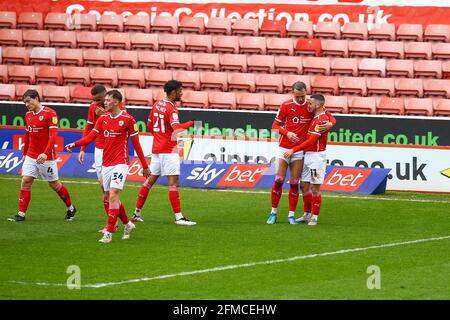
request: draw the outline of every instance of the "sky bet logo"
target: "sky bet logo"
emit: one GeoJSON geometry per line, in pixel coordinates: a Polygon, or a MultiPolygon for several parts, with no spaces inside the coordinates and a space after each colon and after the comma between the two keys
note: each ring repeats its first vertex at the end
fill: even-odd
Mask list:
{"type": "Polygon", "coordinates": [[[222,187],[248,187],[246,188],[254,187],[259,181],[269,167],[269,165],[242,164],[236,164],[231,166],[218,183],[217,186],[222,187]]]}
{"type": "Polygon", "coordinates": [[[354,168],[340,168],[336,167],[330,172],[325,180],[323,185],[322,190],[332,191],[349,192],[353,192],[359,189],[362,184],[367,180],[371,173],[370,169],[354,168]]]}

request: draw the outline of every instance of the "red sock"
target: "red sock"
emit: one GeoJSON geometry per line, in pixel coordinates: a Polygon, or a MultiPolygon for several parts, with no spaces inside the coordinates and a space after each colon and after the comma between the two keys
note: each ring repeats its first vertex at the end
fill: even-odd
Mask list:
{"type": "Polygon", "coordinates": [[[320,211],[321,204],[322,202],[322,198],[320,193],[318,193],[312,195],[312,214],[315,215],[319,215],[320,211]]]}
{"type": "Polygon", "coordinates": [[[176,186],[169,186],[169,197],[174,214],[182,212],[181,211],[181,207],[180,203],[179,194],[178,190],[176,186]]]}
{"type": "Polygon", "coordinates": [[[29,203],[31,199],[31,191],[29,187],[22,187],[20,191],[19,202],[18,207],[20,212],[26,213],[29,203]]]}
{"type": "Polygon", "coordinates": [[[124,225],[128,223],[129,221],[129,219],[127,215],[126,211],[122,203],[120,203],[119,213],[119,217],[124,225]]]}
{"type": "Polygon", "coordinates": [[[284,179],[283,177],[277,176],[274,182],[272,189],[272,197],[271,195],[272,201],[272,208],[277,208],[281,197],[282,195],[282,190],[284,179]]]}
{"type": "Polygon", "coordinates": [[[288,198],[289,202],[289,211],[295,211],[298,203],[299,194],[298,191],[299,187],[298,184],[298,179],[296,184],[295,182],[296,181],[291,179],[290,184],[290,189],[288,198]]]}
{"type": "Polygon", "coordinates": [[[63,201],[67,207],[71,206],[72,204],[72,202],[68,191],[66,187],[62,184],[60,184],[60,186],[55,190],[59,196],[63,201]]]}
{"type": "Polygon", "coordinates": [[[303,195],[304,213],[311,213],[312,201],[312,193],[313,192],[309,191],[305,193],[303,193],[303,195]]]}
{"type": "Polygon", "coordinates": [[[109,208],[106,230],[111,233],[115,232],[114,231],[115,226],[117,222],[117,219],[120,213],[120,207],[119,203],[110,203],[109,208]]]}
{"type": "Polygon", "coordinates": [[[138,209],[142,209],[145,203],[148,196],[148,194],[151,188],[151,185],[147,182],[149,181],[145,181],[143,185],[141,187],[139,191],[138,197],[136,201],[136,208],[138,209]]]}
{"type": "Polygon", "coordinates": [[[103,197],[103,202],[105,211],[108,216],[109,208],[109,192],[104,192],[103,197]]]}

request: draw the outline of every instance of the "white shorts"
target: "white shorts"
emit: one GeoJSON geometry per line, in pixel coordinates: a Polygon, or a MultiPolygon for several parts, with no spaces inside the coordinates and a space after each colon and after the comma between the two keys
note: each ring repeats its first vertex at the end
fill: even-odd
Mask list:
{"type": "Polygon", "coordinates": [[[46,181],[51,182],[55,181],[59,179],[58,172],[58,168],[55,160],[50,160],[46,161],[42,164],[38,164],[35,159],[29,158],[31,157],[26,156],[22,168],[22,176],[30,176],[36,178],[40,175],[46,181]]]}
{"type": "Polygon", "coordinates": [[[104,167],[102,169],[103,183],[104,191],[108,191],[112,188],[123,190],[124,185],[127,177],[128,171],[128,165],[124,164],[119,164],[119,165],[104,167]]]}
{"type": "Polygon", "coordinates": [[[278,146],[278,151],[277,158],[283,160],[289,164],[290,163],[297,160],[302,160],[304,157],[304,152],[302,151],[295,152],[290,158],[286,158],[284,157],[284,153],[290,149],[279,147],[278,146]]]}
{"type": "Polygon", "coordinates": [[[150,170],[152,175],[172,176],[176,175],[180,176],[180,156],[176,153],[165,153],[161,154],[152,154],[150,166],[150,170]]]}
{"type": "Polygon", "coordinates": [[[312,184],[323,184],[326,171],[326,152],[306,152],[305,157],[301,179],[302,182],[309,182],[312,184]]]}
{"type": "Polygon", "coordinates": [[[94,165],[98,179],[100,179],[102,176],[102,163],[103,153],[103,149],[101,149],[95,148],[94,153],[94,165]]]}

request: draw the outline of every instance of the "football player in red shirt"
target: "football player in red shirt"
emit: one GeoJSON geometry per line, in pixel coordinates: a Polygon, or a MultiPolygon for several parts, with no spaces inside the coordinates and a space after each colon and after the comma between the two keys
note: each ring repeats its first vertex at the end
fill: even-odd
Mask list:
{"type": "MultiPolygon", "coordinates": [[[[299,194],[298,190],[299,186],[299,181],[303,166],[303,161],[304,155],[303,151],[294,152],[291,157],[287,158],[283,155],[286,151],[293,148],[306,139],[307,130],[314,115],[308,109],[308,100],[306,97],[307,88],[303,82],[300,81],[293,84],[292,99],[288,100],[281,105],[272,126],[272,130],[276,130],[280,132],[280,137],[276,165],[276,176],[272,190],[272,209],[266,224],[275,224],[277,220],[277,211],[288,166],[290,170],[290,189],[288,198],[289,202],[289,207],[288,222],[291,224],[299,224],[295,219],[295,212],[298,201],[299,194]],[[281,123],[285,123],[282,128],[281,123]]],[[[336,123],[336,119],[328,113],[331,121],[318,127],[321,131],[327,131],[336,123]]],[[[310,199],[311,193],[306,189],[302,189],[304,204],[310,203],[310,199]]]]}
{"type": "Polygon", "coordinates": [[[153,106],[148,119],[148,127],[153,136],[152,154],[150,167],[151,175],[144,183],[140,189],[136,203],[136,207],[132,221],[142,221],[141,211],[147,198],[149,191],[160,175],[168,177],[168,184],[169,198],[175,217],[175,224],[182,225],[195,225],[196,223],[183,216],[181,208],[178,189],[178,185],[180,172],[180,159],[177,147],[177,133],[188,128],[194,124],[193,120],[184,123],[180,123],[177,107],[175,105],[176,101],[181,101],[182,91],[182,83],[175,80],[170,80],[165,84],[164,89],[166,95],[166,99],[156,102],[153,106]]]}
{"type": "Polygon", "coordinates": [[[107,224],[103,237],[99,241],[105,243],[112,242],[112,233],[119,217],[125,226],[122,239],[129,239],[131,231],[136,227],[128,218],[124,207],[120,200],[120,193],[123,189],[128,172],[129,155],[128,154],[128,137],[131,137],[134,148],[140,160],[143,167],[143,174],[146,178],[151,175],[139,141],[137,126],[135,119],[125,111],[120,109],[120,104],[123,98],[121,93],[117,90],[112,90],[106,93],[105,100],[105,108],[108,113],[101,116],[96,123],[94,128],[86,137],[65,146],[70,153],[73,148],[91,143],[101,134],[105,137],[105,140],[102,163],[102,169],[103,187],[109,199],[109,206],[107,224]]]}
{"type": "Polygon", "coordinates": [[[304,150],[304,164],[301,178],[302,188],[310,189],[312,193],[312,200],[309,208],[306,208],[303,217],[300,218],[299,221],[308,223],[308,225],[316,225],[317,223],[322,201],[320,190],[321,184],[323,183],[326,171],[326,148],[328,135],[328,131],[320,131],[319,126],[323,125],[329,122],[329,117],[325,111],[324,105],[325,99],[323,95],[317,94],[311,96],[308,106],[308,110],[314,113],[314,117],[309,127],[306,141],[285,152],[284,156],[289,159],[294,153],[304,150]]]}
{"type": "Polygon", "coordinates": [[[44,106],[40,103],[39,93],[36,90],[30,89],[23,94],[23,101],[28,111],[25,116],[26,131],[23,149],[23,157],[22,178],[18,209],[18,213],[13,218],[9,218],[10,221],[25,221],[25,216],[31,197],[31,187],[34,180],[39,176],[49,183],[49,186],[56,192],[66,205],[67,211],[65,218],[66,221],[73,221],[77,209],[73,206],[69,192],[66,188],[60,181],[58,175],[58,168],[55,160],[56,156],[54,146],[57,137],[58,119],[56,112],[52,109],[44,106]]]}

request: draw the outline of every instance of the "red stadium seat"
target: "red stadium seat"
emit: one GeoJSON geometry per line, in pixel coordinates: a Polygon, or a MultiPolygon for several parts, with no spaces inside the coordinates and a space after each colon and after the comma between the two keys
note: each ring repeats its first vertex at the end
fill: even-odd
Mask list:
{"type": "Polygon", "coordinates": [[[42,13],[38,12],[21,12],[18,17],[17,22],[17,28],[38,29],[43,29],[43,17],[42,13]]]}
{"type": "Polygon", "coordinates": [[[377,58],[388,58],[403,59],[404,55],[404,43],[400,41],[380,41],[376,43],[377,58]]]}
{"type": "Polygon", "coordinates": [[[442,78],[442,62],[437,60],[438,61],[428,60],[420,60],[418,61],[414,61],[414,77],[423,77],[442,78]]]}
{"type": "Polygon", "coordinates": [[[188,52],[165,52],[165,65],[166,69],[177,69],[192,70],[192,53],[188,52]]]}
{"type": "Polygon", "coordinates": [[[348,109],[348,113],[358,113],[371,114],[375,114],[376,112],[376,99],[373,97],[353,97],[349,100],[348,109]]]}
{"type": "Polygon", "coordinates": [[[119,14],[102,14],[99,19],[97,25],[97,30],[102,31],[110,31],[123,32],[123,16],[119,14]]]}
{"type": "Polygon", "coordinates": [[[366,80],[364,77],[341,77],[338,79],[339,89],[339,94],[342,95],[355,94],[361,96],[366,96],[367,93],[366,80]]]}
{"type": "Polygon", "coordinates": [[[69,103],[70,99],[70,88],[67,86],[50,86],[46,85],[42,87],[43,93],[42,100],[50,102],[54,102],[69,103]]]}
{"type": "Polygon", "coordinates": [[[236,94],[236,108],[239,109],[253,110],[257,110],[261,111],[264,110],[264,96],[263,94],[253,93],[242,92],[236,94]]]}
{"type": "Polygon", "coordinates": [[[366,78],[367,92],[368,95],[385,95],[393,97],[395,93],[395,83],[394,79],[390,78],[372,78],[368,77],[370,78],[366,78]]]}
{"type": "Polygon", "coordinates": [[[199,72],[195,71],[178,70],[174,70],[173,73],[173,79],[175,79],[182,82],[183,84],[183,88],[185,88],[193,90],[200,90],[200,77],[199,72]]]}
{"type": "Polygon", "coordinates": [[[274,60],[274,64],[275,72],[278,73],[287,73],[302,74],[303,72],[303,68],[302,57],[296,56],[275,56],[274,60]]]}
{"type": "Polygon", "coordinates": [[[341,35],[342,39],[350,39],[363,40],[367,40],[368,36],[368,30],[367,25],[366,23],[348,22],[343,25],[341,35]]]}
{"type": "Polygon", "coordinates": [[[268,93],[270,94],[264,94],[264,99],[265,109],[271,111],[278,111],[280,107],[280,105],[291,98],[291,95],[287,94],[272,94],[268,93]]]}
{"type": "Polygon", "coordinates": [[[424,96],[427,97],[439,97],[450,98],[450,80],[425,79],[423,81],[424,96]]]}
{"type": "Polygon", "coordinates": [[[166,94],[163,89],[164,88],[151,88],[152,92],[153,100],[154,102],[164,100],[166,98],[166,94]]]}
{"type": "Polygon", "coordinates": [[[340,39],[341,35],[341,27],[339,22],[317,22],[315,28],[314,33],[314,37],[319,38],[327,38],[340,39]]]}
{"type": "Polygon", "coordinates": [[[414,64],[412,60],[396,60],[392,59],[394,60],[388,60],[386,63],[386,76],[391,77],[407,77],[412,78],[414,74],[414,64]]]}
{"type": "Polygon", "coordinates": [[[78,48],[91,48],[102,49],[104,44],[103,39],[103,34],[104,33],[100,32],[79,31],[78,33],[77,31],[77,44],[78,48]]]}
{"type": "Polygon", "coordinates": [[[54,48],[35,47],[31,49],[30,56],[30,64],[43,64],[54,65],[56,61],[56,49],[54,48]]]}
{"type": "Polygon", "coordinates": [[[159,48],[160,51],[185,51],[185,42],[184,35],[180,34],[159,34],[158,36],[159,48]]]}
{"type": "Polygon", "coordinates": [[[276,37],[280,38],[286,36],[286,22],[283,20],[270,20],[264,19],[262,23],[260,28],[259,35],[265,37],[276,37]]]}
{"type": "Polygon", "coordinates": [[[208,96],[209,100],[209,108],[214,109],[236,109],[236,96],[234,92],[209,92],[208,96]]]}
{"type": "Polygon", "coordinates": [[[138,68],[151,68],[164,69],[165,67],[165,61],[164,52],[142,51],[138,51],[138,68]]]}
{"type": "Polygon", "coordinates": [[[5,46],[17,46],[21,47],[23,44],[23,34],[22,30],[12,29],[0,29],[0,45],[5,46]]]}
{"type": "Polygon", "coordinates": [[[87,66],[96,66],[109,67],[110,65],[110,51],[105,49],[101,50],[93,49],[87,49],[83,50],[83,55],[84,65],[87,66]]]}
{"type": "Polygon", "coordinates": [[[113,67],[119,67],[138,68],[138,52],[136,51],[122,50],[111,50],[110,53],[110,66],[113,67]]]}
{"type": "Polygon", "coordinates": [[[258,36],[259,30],[259,20],[257,19],[236,19],[234,23],[231,28],[231,31],[232,35],[238,35],[243,36],[245,35],[250,36],[254,36],[254,37],[258,36]]]}
{"type": "Polygon", "coordinates": [[[340,75],[357,76],[358,74],[358,60],[353,58],[336,58],[331,61],[330,70],[330,74],[333,75],[340,75]]]}
{"type": "Polygon", "coordinates": [[[56,50],[56,64],[59,65],[69,65],[82,66],[83,64],[83,50],[81,49],[71,49],[61,48],[56,50]]]}
{"type": "Polygon", "coordinates": [[[317,76],[311,77],[311,91],[313,94],[316,93],[326,94],[337,95],[338,91],[338,81],[336,76],[327,76],[319,75],[317,76]]]}
{"type": "Polygon", "coordinates": [[[32,51],[28,48],[22,47],[5,47],[2,49],[3,63],[6,64],[18,64],[25,65],[29,64],[30,51],[32,51]]]}
{"type": "Polygon", "coordinates": [[[320,39],[307,39],[299,38],[296,43],[295,46],[294,51],[295,55],[304,55],[321,56],[322,52],[321,47],[321,43],[320,39]]]}
{"type": "Polygon", "coordinates": [[[380,114],[396,114],[403,115],[404,113],[404,100],[405,99],[401,98],[382,97],[377,103],[377,113],[380,114]]]}
{"type": "Polygon", "coordinates": [[[401,78],[399,79],[395,79],[395,92],[396,96],[407,96],[414,95],[412,96],[422,97],[423,95],[423,87],[422,80],[420,79],[411,79],[401,78]]]}
{"type": "Polygon", "coordinates": [[[396,39],[399,41],[415,41],[419,42],[423,41],[423,31],[422,24],[400,24],[398,27],[396,34],[396,39]]]}
{"type": "Polygon", "coordinates": [[[116,88],[118,84],[117,71],[117,69],[113,68],[103,68],[93,67],[95,68],[90,68],[90,73],[91,83],[94,84],[101,84],[109,86],[116,88]]]}
{"type": "Polygon", "coordinates": [[[348,113],[348,100],[347,96],[332,96],[329,95],[325,96],[325,102],[324,106],[327,111],[334,113],[348,113]]]}
{"type": "Polygon", "coordinates": [[[85,14],[75,13],[72,18],[72,22],[73,28],[77,30],[96,31],[97,29],[97,20],[96,15],[92,14],[85,14]]]}
{"type": "Polygon", "coordinates": [[[123,26],[124,30],[124,32],[136,32],[149,33],[150,31],[150,16],[148,15],[143,15],[135,14],[137,15],[133,15],[127,16],[123,26]]]}
{"type": "Polygon", "coordinates": [[[158,51],[159,49],[158,39],[158,35],[156,34],[140,33],[132,33],[130,37],[130,46],[131,50],[143,49],[147,50],[158,51]]]}
{"type": "Polygon", "coordinates": [[[16,90],[16,100],[18,100],[22,101],[23,96],[26,91],[30,89],[37,90],[40,97],[44,96],[42,95],[43,93],[42,86],[38,85],[31,85],[33,86],[27,85],[23,85],[23,84],[21,85],[17,85],[15,86],[16,90]]]}
{"type": "Polygon", "coordinates": [[[36,84],[47,84],[49,83],[57,85],[61,85],[63,82],[63,78],[62,67],[56,66],[50,66],[45,65],[41,66],[36,66],[35,69],[35,74],[36,84]]]}
{"type": "Polygon", "coordinates": [[[432,41],[449,42],[450,38],[450,26],[446,24],[430,24],[426,26],[424,33],[424,41],[432,41]]]}
{"type": "MultiPolygon", "coordinates": [[[[208,108],[209,104],[208,99],[209,99],[208,94],[208,92],[198,91],[183,90],[183,94],[181,99],[181,103],[182,107],[193,108],[208,108]]],[[[183,82],[183,86],[184,88],[184,84],[183,82]]]]}
{"type": "Polygon", "coordinates": [[[68,30],[72,29],[71,20],[70,15],[66,13],[53,12],[49,12],[46,16],[44,23],[44,29],[51,29],[68,30]]]}
{"type": "Polygon", "coordinates": [[[282,75],[275,75],[269,74],[271,75],[263,74],[257,74],[255,77],[255,88],[256,92],[265,92],[282,93],[283,91],[283,82],[282,84],[283,79],[282,75]]]}
{"type": "Polygon", "coordinates": [[[152,33],[158,32],[156,33],[171,33],[175,34],[178,33],[178,18],[175,16],[166,16],[158,15],[153,20],[150,29],[152,33]]]}
{"type": "Polygon", "coordinates": [[[326,57],[306,57],[304,58],[303,59],[303,73],[308,74],[318,74],[329,75],[330,73],[330,59],[326,57]]]}
{"type": "Polygon", "coordinates": [[[192,56],[192,69],[195,70],[202,70],[219,71],[219,54],[201,53],[193,53],[192,56]]]}
{"type": "Polygon", "coordinates": [[[152,105],[153,103],[153,96],[152,92],[154,92],[150,89],[145,89],[129,88],[125,88],[126,98],[126,103],[129,105],[152,105]]]}
{"type": "Polygon", "coordinates": [[[404,46],[405,58],[406,59],[412,58],[413,59],[431,59],[432,54],[431,56],[432,48],[431,43],[427,42],[405,42],[404,46]]]}
{"type": "Polygon", "coordinates": [[[90,77],[89,68],[85,67],[75,67],[70,66],[66,67],[63,67],[63,85],[74,84],[76,84],[84,86],[89,86],[90,84],[90,77]]]}
{"type": "Polygon", "coordinates": [[[0,28],[15,29],[17,24],[17,17],[16,12],[12,11],[0,11],[0,28]]]}
{"type": "Polygon", "coordinates": [[[9,65],[8,68],[8,78],[10,82],[17,83],[22,83],[24,82],[30,84],[34,84],[35,82],[35,75],[34,68],[33,66],[13,65],[9,65]]]}
{"type": "Polygon", "coordinates": [[[223,71],[245,72],[247,72],[247,56],[242,54],[222,54],[224,55],[220,55],[219,59],[220,63],[220,70],[223,71]]]}
{"type": "Polygon", "coordinates": [[[264,37],[259,37],[243,36],[239,38],[240,46],[240,51],[238,51],[242,54],[258,54],[262,55],[266,54],[266,41],[264,37]]]}
{"type": "Polygon", "coordinates": [[[432,116],[433,114],[433,103],[432,99],[428,99],[408,98],[410,99],[405,99],[405,115],[415,115],[432,116]]]}
{"type": "Polygon", "coordinates": [[[240,91],[255,92],[255,75],[251,73],[232,73],[228,75],[228,90],[235,91],[240,91]]]}
{"type": "Polygon", "coordinates": [[[52,47],[73,48],[77,48],[76,33],[73,31],[54,30],[49,32],[50,46],[52,47]]]}
{"type": "Polygon", "coordinates": [[[35,46],[48,47],[49,45],[49,32],[46,30],[24,30],[23,33],[23,45],[26,46],[31,46],[31,47],[35,46]]]}
{"type": "Polygon", "coordinates": [[[145,70],[145,80],[146,86],[157,86],[162,87],[168,81],[173,79],[171,70],[167,70],[147,69],[149,70],[145,70]]]}
{"type": "Polygon", "coordinates": [[[434,115],[437,116],[450,116],[450,99],[434,99],[433,104],[434,115]]]}
{"type": "Polygon", "coordinates": [[[450,59],[450,43],[437,43],[432,45],[432,58],[435,59],[450,59]]]}
{"type": "Polygon", "coordinates": [[[347,57],[348,55],[348,42],[349,41],[345,40],[324,39],[321,41],[322,55],[325,56],[330,56],[347,57]]]}
{"type": "Polygon", "coordinates": [[[8,81],[8,66],[6,65],[0,65],[0,82],[3,83],[7,83],[8,81]]]}
{"type": "Polygon", "coordinates": [[[269,38],[266,38],[266,42],[267,54],[271,54],[273,55],[277,54],[282,55],[288,55],[292,56],[294,52],[294,42],[292,38],[284,38],[273,37],[269,38]]]}
{"type": "Polygon", "coordinates": [[[450,79],[450,61],[446,61],[442,63],[442,78],[446,79],[450,79]]]}
{"type": "Polygon", "coordinates": [[[122,49],[126,50],[130,50],[131,45],[130,42],[130,37],[128,33],[116,32],[109,32],[104,34],[104,48],[122,49]]]}
{"type": "Polygon", "coordinates": [[[204,34],[205,30],[205,25],[204,18],[202,17],[196,17],[186,16],[181,19],[180,24],[178,29],[179,33],[191,33],[204,34]]]}
{"type": "Polygon", "coordinates": [[[361,76],[365,75],[383,77],[385,76],[386,60],[382,59],[377,59],[363,58],[359,63],[358,70],[359,68],[359,75],[361,76]]]}
{"type": "Polygon", "coordinates": [[[239,38],[236,36],[231,36],[219,35],[217,36],[213,36],[212,39],[212,51],[216,53],[236,53],[236,55],[239,51],[239,38]]]}
{"type": "Polygon", "coordinates": [[[92,100],[91,91],[92,87],[75,86],[70,88],[70,98],[72,103],[90,103],[92,100]]]}
{"type": "Polygon", "coordinates": [[[275,69],[274,68],[274,56],[268,55],[248,55],[247,58],[247,71],[250,72],[255,72],[274,73],[275,69]]]}
{"type": "Polygon", "coordinates": [[[287,28],[286,32],[286,36],[289,37],[295,37],[295,38],[299,37],[304,38],[312,38],[313,36],[313,22],[311,21],[299,21],[293,20],[289,25],[287,28]]]}
{"type": "Polygon", "coordinates": [[[369,31],[368,39],[371,40],[383,40],[394,41],[395,39],[395,24],[376,24],[372,26],[372,27],[369,31]]]}
{"type": "Polygon", "coordinates": [[[118,86],[121,87],[128,86],[126,87],[131,87],[144,88],[145,86],[145,77],[144,70],[142,69],[134,69],[122,68],[118,68],[117,70],[118,86]]]}
{"type": "Polygon", "coordinates": [[[231,20],[227,18],[210,18],[207,23],[205,27],[205,33],[208,34],[216,34],[231,35],[231,20]]]}
{"type": "Polygon", "coordinates": [[[307,94],[311,94],[311,91],[310,76],[306,75],[284,75],[283,78],[283,92],[287,93],[291,93],[294,83],[300,81],[304,83],[306,85],[307,89],[307,94]]]}
{"type": "Polygon", "coordinates": [[[11,101],[15,100],[16,95],[15,94],[15,85],[13,84],[0,84],[0,100],[6,100],[11,101]]]}
{"type": "Polygon", "coordinates": [[[190,35],[185,35],[185,47],[186,51],[197,52],[202,52],[211,53],[212,51],[212,39],[211,35],[204,35],[192,34],[190,35]]]}
{"type": "Polygon", "coordinates": [[[200,90],[213,90],[228,91],[228,77],[227,73],[223,72],[200,72],[200,90]]]}
{"type": "Polygon", "coordinates": [[[374,41],[366,41],[368,40],[360,41],[357,40],[353,41],[349,41],[349,56],[352,57],[362,57],[375,58],[376,56],[376,42],[374,41]]]}

